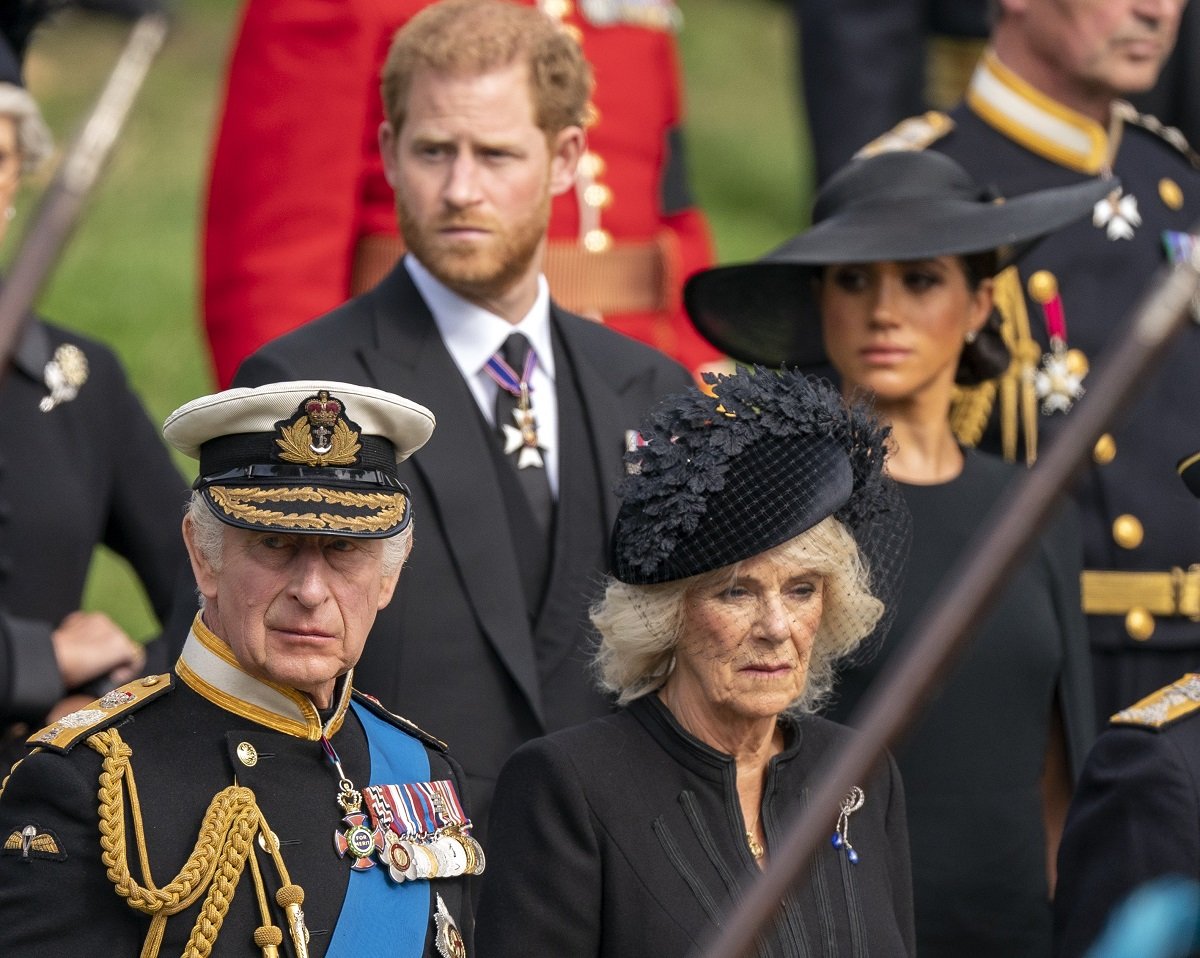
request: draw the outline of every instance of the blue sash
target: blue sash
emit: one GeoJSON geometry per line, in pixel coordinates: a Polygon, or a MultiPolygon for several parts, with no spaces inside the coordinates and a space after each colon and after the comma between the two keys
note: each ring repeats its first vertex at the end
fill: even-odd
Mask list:
{"type": "MultiPolygon", "coordinates": [[[[345,898],[326,954],[328,958],[361,958],[370,955],[420,956],[423,952],[430,919],[430,893],[428,880],[397,884],[391,881],[386,867],[377,864],[372,869],[350,873],[345,898]]],[[[430,777],[428,758],[421,742],[379,718],[355,701],[350,704],[363,727],[368,741],[371,766],[369,784],[427,781],[430,777]]]]}

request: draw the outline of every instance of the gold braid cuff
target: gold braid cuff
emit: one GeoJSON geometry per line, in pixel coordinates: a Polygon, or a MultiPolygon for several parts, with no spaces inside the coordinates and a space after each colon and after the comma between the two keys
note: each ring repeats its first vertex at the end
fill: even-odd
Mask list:
{"type": "MultiPolygon", "coordinates": [[[[253,855],[252,843],[256,834],[261,834],[285,885],[291,882],[272,839],[270,829],[250,789],[235,785],[224,788],[214,796],[203,818],[196,844],[178,875],[164,887],[156,887],[151,876],[142,817],[131,762],[132,751],[115,729],[106,729],[87,738],[88,745],[103,757],[98,792],[101,857],[114,888],[131,909],[151,917],[151,926],[141,952],[142,958],[155,958],[161,947],[167,919],[191,906],[201,895],[205,897],[183,953],[184,958],[206,958],[211,952],[248,858],[253,855]],[[134,839],[144,884],[139,884],[129,872],[125,803],[128,797],[134,839]]],[[[251,869],[260,903],[266,899],[257,867],[251,869]]]]}

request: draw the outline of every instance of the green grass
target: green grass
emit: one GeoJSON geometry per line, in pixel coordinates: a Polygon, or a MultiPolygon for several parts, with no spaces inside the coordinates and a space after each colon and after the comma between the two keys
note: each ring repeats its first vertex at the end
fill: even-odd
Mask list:
{"type": "MultiPolygon", "coordinates": [[[[185,4],[163,52],[153,66],[104,178],[38,306],[44,316],[108,342],[118,353],[153,420],[160,421],[177,406],[214,388],[197,320],[197,225],[210,130],[233,19],[232,3],[185,4]]],[[[120,25],[92,17],[66,16],[38,36],[26,77],[61,145],[70,141],[102,86],[123,45],[126,32],[120,25]]],[[[155,632],[153,615],[136,580],[124,562],[101,548],[88,583],[84,606],[105,611],[135,637],[155,632]]],[[[27,191],[18,225],[28,222],[39,182],[27,191]]],[[[192,467],[180,457],[179,465],[188,475],[192,467]]]]}
{"type": "Polygon", "coordinates": [[[687,131],[693,183],[699,201],[712,222],[721,262],[754,258],[795,233],[807,222],[812,173],[806,128],[801,119],[793,67],[793,30],[788,6],[771,0],[686,0],[681,48],[687,84],[687,131]]]}
{"type": "MultiPolygon", "coordinates": [[[[187,0],[181,4],[172,35],[150,73],[111,164],[38,306],[45,316],[108,342],[118,352],[153,419],[161,421],[175,407],[214,388],[197,312],[198,227],[213,121],[239,4],[233,0],[187,0]]],[[[691,170],[697,198],[710,216],[722,261],[752,258],[793,234],[807,217],[810,171],[792,75],[791,26],[786,6],[771,0],[686,0],[681,49],[686,77],[691,170]]],[[[60,143],[68,142],[98,93],[124,42],[125,28],[96,17],[77,15],[62,18],[37,36],[26,77],[60,143]]],[[[152,632],[154,618],[125,564],[102,550],[88,585],[85,606],[107,611],[134,636],[152,632]]],[[[25,189],[15,233],[31,219],[31,207],[47,177],[42,175],[25,189]]],[[[11,257],[20,235],[11,237],[2,253],[11,257]]],[[[180,458],[180,467],[190,476],[191,464],[180,458]]]]}

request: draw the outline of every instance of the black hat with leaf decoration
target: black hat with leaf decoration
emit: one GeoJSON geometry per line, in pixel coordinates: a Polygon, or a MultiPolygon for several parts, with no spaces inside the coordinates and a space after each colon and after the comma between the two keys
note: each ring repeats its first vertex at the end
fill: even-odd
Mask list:
{"type": "Polygon", "coordinates": [[[637,446],[626,454],[627,473],[616,488],[622,503],[613,531],[612,564],[615,579],[642,586],[675,581],[731,565],[788,541],[833,515],[850,531],[868,568],[872,593],[890,609],[910,540],[910,517],[895,484],[884,470],[890,430],[863,405],[846,402],[828,382],[790,369],[776,371],[757,367],[726,376],[705,375],[712,394],[695,388],[667,398],[645,419],[637,446]]]}

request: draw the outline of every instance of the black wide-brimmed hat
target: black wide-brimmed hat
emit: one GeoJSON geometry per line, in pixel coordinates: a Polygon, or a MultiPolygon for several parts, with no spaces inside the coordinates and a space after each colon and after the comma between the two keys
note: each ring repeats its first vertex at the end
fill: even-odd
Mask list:
{"type": "Polygon", "coordinates": [[[298,381],[229,390],[194,400],[170,414],[164,425],[164,436],[173,447],[201,463],[195,486],[219,520],[247,530],[379,538],[396,535],[409,525],[411,514],[408,488],[399,480],[396,466],[426,443],[436,423],[430,410],[403,397],[372,388],[339,382],[298,381]]]}
{"type": "Polygon", "coordinates": [[[769,366],[788,364],[807,366],[822,362],[825,356],[812,280],[815,268],[829,264],[907,261],[998,251],[997,270],[1009,264],[1035,240],[1083,217],[1119,184],[1116,179],[1097,179],[1002,200],[980,188],[956,162],[935,151],[900,151],[854,160],[835,174],[818,193],[813,210],[814,226],[754,262],[713,268],[694,275],[684,287],[685,306],[695,326],[707,340],[737,360],[769,366]]]}
{"type": "Polygon", "coordinates": [[[626,454],[627,475],[616,488],[622,502],[613,531],[612,567],[615,578],[626,583],[644,585],[680,580],[742,561],[790,540],[832,515],[848,528],[872,569],[874,595],[887,603],[908,543],[908,514],[896,488],[883,469],[890,430],[862,406],[848,404],[828,382],[796,372],[744,368],[729,376],[705,375],[712,394],[695,387],[665,399],[642,424],[639,444],[626,454]]]}

